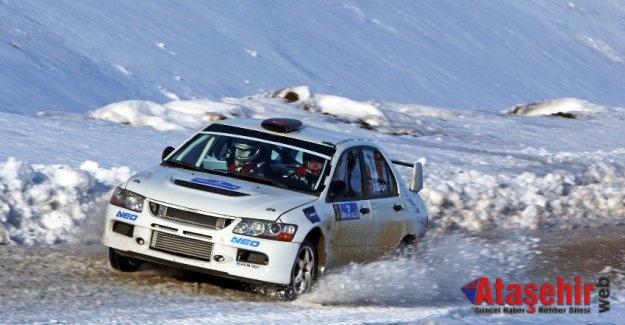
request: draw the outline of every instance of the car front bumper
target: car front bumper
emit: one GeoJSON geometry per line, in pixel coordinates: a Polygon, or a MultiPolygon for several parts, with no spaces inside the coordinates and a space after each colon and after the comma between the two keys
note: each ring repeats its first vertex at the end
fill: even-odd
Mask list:
{"type": "Polygon", "coordinates": [[[301,243],[277,241],[239,235],[231,233],[237,221],[222,229],[215,229],[158,217],[154,215],[147,209],[139,213],[108,204],[102,242],[106,246],[115,249],[119,254],[138,258],[145,261],[171,265],[202,272],[246,280],[286,285],[290,283],[292,266],[301,243]]]}

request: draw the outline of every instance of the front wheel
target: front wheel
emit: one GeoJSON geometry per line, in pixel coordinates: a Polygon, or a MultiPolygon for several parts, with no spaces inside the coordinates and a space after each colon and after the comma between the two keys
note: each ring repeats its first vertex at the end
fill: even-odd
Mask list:
{"type": "Polygon", "coordinates": [[[112,268],[124,272],[134,272],[139,270],[143,262],[134,258],[129,257],[118,254],[113,248],[109,248],[109,261],[112,268]]]}
{"type": "Polygon", "coordinates": [[[317,258],[315,249],[309,240],[305,240],[301,245],[296,256],[291,274],[291,284],[287,286],[285,292],[287,300],[293,300],[310,290],[316,277],[317,263],[317,258]]]}

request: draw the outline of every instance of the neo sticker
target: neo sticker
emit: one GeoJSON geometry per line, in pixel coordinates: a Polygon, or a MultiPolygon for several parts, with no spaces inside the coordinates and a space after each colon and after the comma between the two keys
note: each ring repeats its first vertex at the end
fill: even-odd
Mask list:
{"type": "Polygon", "coordinates": [[[236,237],[236,236],[231,238],[231,242],[252,247],[258,247],[260,244],[260,242],[255,240],[252,240],[244,238],[236,237]]]}
{"type": "Polygon", "coordinates": [[[116,217],[125,219],[129,220],[134,221],[138,219],[138,215],[126,212],[120,211],[118,211],[116,215],[116,217]]]}

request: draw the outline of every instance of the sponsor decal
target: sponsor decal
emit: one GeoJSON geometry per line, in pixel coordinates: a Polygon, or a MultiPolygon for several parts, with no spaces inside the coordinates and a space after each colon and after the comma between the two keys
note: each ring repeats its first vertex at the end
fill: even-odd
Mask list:
{"type": "Polygon", "coordinates": [[[304,209],[303,210],[304,213],[307,219],[313,224],[321,221],[313,205],[304,209]]]}
{"type": "Polygon", "coordinates": [[[333,208],[335,213],[335,218],[337,221],[348,220],[354,220],[359,219],[360,215],[357,204],[356,202],[350,202],[346,203],[333,204],[333,208]]]}
{"type": "Polygon", "coordinates": [[[118,211],[116,215],[116,217],[129,220],[134,221],[138,219],[138,215],[127,212],[122,211],[118,211]]]}
{"type": "Polygon", "coordinates": [[[247,246],[254,247],[258,247],[260,244],[260,242],[255,240],[245,239],[247,238],[242,238],[234,236],[234,237],[231,238],[230,242],[247,246]]]}
{"type": "Polygon", "coordinates": [[[545,283],[541,284],[533,283],[522,284],[516,283],[506,283],[499,277],[493,282],[489,277],[481,277],[465,285],[461,290],[470,302],[475,305],[474,312],[480,314],[590,314],[592,310],[592,301],[591,296],[594,290],[598,289],[599,298],[597,302],[598,313],[610,311],[610,280],[605,277],[600,277],[597,284],[583,283],[581,277],[575,277],[574,283],[567,283],[563,277],[558,277],[555,283],[545,283]]]}
{"type": "Polygon", "coordinates": [[[207,185],[224,189],[231,190],[237,190],[241,188],[242,187],[228,182],[227,182],[214,179],[198,178],[194,178],[190,181],[192,182],[200,184],[207,185]]]}

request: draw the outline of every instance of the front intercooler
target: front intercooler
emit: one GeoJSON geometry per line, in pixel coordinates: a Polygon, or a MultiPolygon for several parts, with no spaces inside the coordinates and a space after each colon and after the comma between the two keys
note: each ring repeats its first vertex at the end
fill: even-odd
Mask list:
{"type": "Polygon", "coordinates": [[[150,244],[150,248],[179,256],[192,258],[206,261],[210,261],[212,252],[213,244],[209,242],[183,237],[177,235],[154,230],[150,244]]]}

